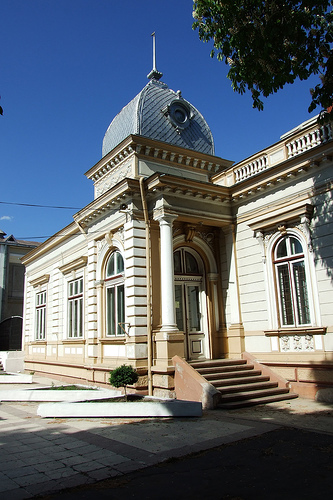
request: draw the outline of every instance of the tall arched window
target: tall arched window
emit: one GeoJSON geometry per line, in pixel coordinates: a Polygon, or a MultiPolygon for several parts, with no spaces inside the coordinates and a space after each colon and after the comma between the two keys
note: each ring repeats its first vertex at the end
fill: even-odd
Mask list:
{"type": "Polygon", "coordinates": [[[274,250],[274,263],[278,294],[280,318],[281,326],[295,326],[308,325],[311,323],[305,260],[303,248],[299,239],[292,235],[287,235],[280,239],[277,243],[274,250]]]}
{"type": "Polygon", "coordinates": [[[124,278],[124,263],[123,258],[119,251],[114,251],[109,258],[106,265],[105,285],[106,291],[106,334],[110,336],[124,335],[125,309],[124,278]]]}

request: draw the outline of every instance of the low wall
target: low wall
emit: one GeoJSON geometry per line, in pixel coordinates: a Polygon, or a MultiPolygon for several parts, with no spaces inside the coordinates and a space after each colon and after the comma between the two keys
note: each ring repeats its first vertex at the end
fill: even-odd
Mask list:
{"type": "Polygon", "coordinates": [[[216,407],[220,400],[221,396],[218,390],[213,385],[209,383],[183,359],[178,356],[174,356],[172,359],[175,370],[174,380],[175,384],[175,391],[177,399],[201,402],[203,409],[212,409],[216,407]]]}
{"type": "Polygon", "coordinates": [[[329,360],[317,361],[312,362],[306,361],[298,361],[292,360],[288,361],[258,360],[248,353],[243,353],[243,357],[252,363],[259,362],[264,375],[268,369],[272,375],[271,379],[274,380],[273,376],[287,381],[289,387],[291,392],[297,394],[301,397],[310,399],[314,399],[329,403],[333,401],[333,362],[329,360]]]}

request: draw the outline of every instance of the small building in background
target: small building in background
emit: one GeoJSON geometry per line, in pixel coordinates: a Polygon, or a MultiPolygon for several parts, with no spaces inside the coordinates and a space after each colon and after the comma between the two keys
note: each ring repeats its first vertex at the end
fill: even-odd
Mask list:
{"type": "Polygon", "coordinates": [[[24,280],[25,268],[20,259],[40,244],[36,242],[18,240],[12,235],[7,236],[6,233],[0,230],[0,359],[3,368],[9,371],[23,370],[22,335],[23,304],[24,292],[24,280]]]}

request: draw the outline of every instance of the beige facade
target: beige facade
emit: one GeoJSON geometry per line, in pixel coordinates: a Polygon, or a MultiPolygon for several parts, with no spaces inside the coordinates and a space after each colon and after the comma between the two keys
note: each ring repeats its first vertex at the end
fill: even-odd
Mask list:
{"type": "Polygon", "coordinates": [[[95,199],[74,216],[73,222],[23,258],[26,269],[26,288],[23,336],[27,369],[71,380],[107,383],[110,370],[124,363],[133,365],[140,373],[138,389],[152,391],[158,395],[172,394],[174,383],[172,357],[177,355],[188,360],[239,357],[246,351],[279,372],[305,393],[312,394],[316,387],[330,385],[333,345],[333,285],[332,157],[333,149],[331,125],[319,126],[315,120],[309,120],[285,136],[276,144],[236,165],[218,157],[139,135],[130,134],[85,174],[94,183],[95,199]]]}

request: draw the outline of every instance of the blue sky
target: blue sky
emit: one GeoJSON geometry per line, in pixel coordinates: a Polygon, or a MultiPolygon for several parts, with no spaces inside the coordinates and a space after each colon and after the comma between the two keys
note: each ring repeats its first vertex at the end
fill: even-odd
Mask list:
{"type": "Polygon", "coordinates": [[[106,130],[113,118],[147,83],[147,75],[152,67],[152,32],[156,31],[157,69],[163,73],[162,80],[174,90],[181,90],[183,96],[201,111],[213,131],[216,155],[237,162],[279,140],[280,135],[312,116],[307,111],[310,100],[309,88],[317,83],[317,78],[290,86],[265,100],[265,111],[253,110],[250,95],[240,96],[232,91],[225,64],[210,58],[211,45],[202,43],[192,28],[192,0],[0,0],[0,96],[4,114],[0,119],[0,156],[1,178],[0,229],[19,238],[42,241],[71,222],[73,213],[93,200],[93,185],[83,174],[101,158],[102,139],[106,130]],[[74,207],[69,210],[20,206],[15,203],[74,207]]]}

